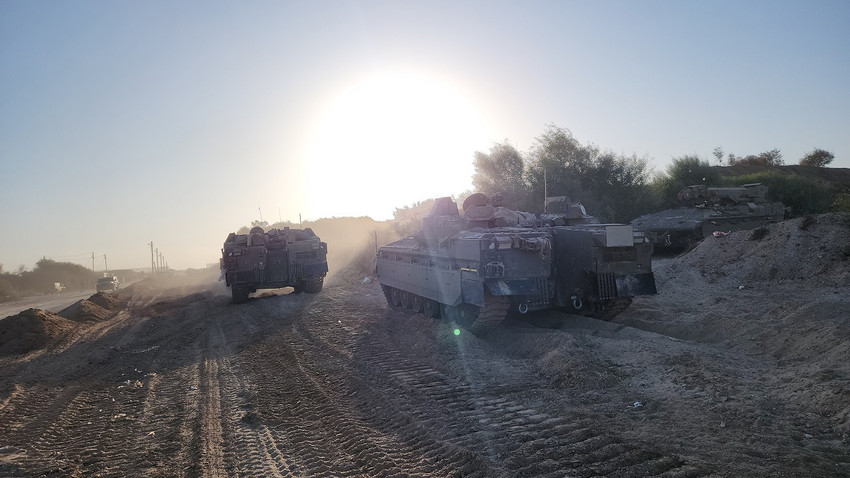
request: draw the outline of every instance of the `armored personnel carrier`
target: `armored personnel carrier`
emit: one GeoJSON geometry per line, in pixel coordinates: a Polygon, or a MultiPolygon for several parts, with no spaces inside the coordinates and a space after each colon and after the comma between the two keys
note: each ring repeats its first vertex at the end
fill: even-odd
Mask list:
{"type": "Polygon", "coordinates": [[[270,289],[291,286],[297,292],[317,293],[322,290],[324,277],[328,271],[327,260],[327,244],[321,241],[310,228],[302,229],[275,229],[265,232],[259,227],[253,227],[248,234],[229,233],[224,243],[220,267],[227,286],[231,288],[233,304],[246,302],[250,293],[260,289],[270,289]]]}
{"type": "Polygon", "coordinates": [[[437,198],[429,215],[424,218],[421,232],[379,248],[377,255],[377,274],[387,301],[392,308],[408,308],[434,318],[442,317],[476,333],[485,332],[502,321],[512,308],[523,314],[534,309],[565,308],[574,313],[609,319],[629,306],[633,296],[656,293],[650,260],[652,247],[643,234],[634,234],[630,225],[600,224],[579,205],[570,203],[565,198],[555,212],[538,215],[511,210],[479,193],[468,197],[463,205],[464,215],[460,215],[456,203],[449,198],[437,198]]]}
{"type": "Polygon", "coordinates": [[[709,187],[702,185],[688,186],[679,193],[677,199],[681,207],[641,216],[631,222],[635,230],[644,232],[658,248],[688,249],[715,232],[729,232],[760,227],[766,224],[784,220],[785,208],[781,202],[771,202],[767,200],[767,187],[758,182],[737,187],[709,187]]]}

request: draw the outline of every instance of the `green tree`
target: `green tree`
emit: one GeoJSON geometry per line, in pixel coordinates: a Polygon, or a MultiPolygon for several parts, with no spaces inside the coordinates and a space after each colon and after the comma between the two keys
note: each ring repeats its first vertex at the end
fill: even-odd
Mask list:
{"type": "Polygon", "coordinates": [[[475,172],[472,179],[473,185],[477,191],[490,195],[502,193],[507,205],[516,205],[518,200],[523,197],[526,190],[524,178],[525,163],[520,153],[511,145],[507,141],[493,145],[488,153],[474,152],[474,164],[475,172]]]}
{"type": "Polygon", "coordinates": [[[574,201],[581,201],[589,206],[589,195],[579,179],[588,169],[593,151],[583,146],[574,138],[569,130],[550,125],[536,141],[530,152],[525,175],[530,191],[523,208],[533,212],[541,211],[546,196],[567,196],[574,201]]]}
{"type": "Polygon", "coordinates": [[[707,185],[716,185],[720,183],[720,175],[708,162],[694,155],[686,155],[673,159],[671,164],[667,168],[666,173],[659,176],[653,181],[653,186],[659,197],[660,207],[672,207],[677,205],[676,199],[677,193],[687,186],[700,184],[707,185]]]}
{"type": "Polygon", "coordinates": [[[831,163],[834,158],[834,154],[826,150],[815,148],[814,150],[806,154],[799,162],[800,165],[818,167],[824,167],[831,163]]]}
{"type": "Polygon", "coordinates": [[[33,270],[30,274],[33,281],[32,286],[38,289],[43,289],[52,290],[52,283],[57,282],[65,284],[71,284],[88,283],[92,282],[96,279],[97,274],[84,266],[77,264],[65,262],[57,262],[50,259],[43,258],[37,262],[33,270]]]}
{"type": "Polygon", "coordinates": [[[526,210],[541,211],[544,196],[568,196],[571,200],[582,202],[592,214],[604,221],[627,222],[645,209],[650,197],[647,164],[645,159],[634,156],[617,155],[611,152],[602,152],[595,145],[583,145],[567,130],[550,124],[547,129],[537,140],[531,151],[526,171],[526,179],[530,193],[526,197],[531,201],[526,210]]]}

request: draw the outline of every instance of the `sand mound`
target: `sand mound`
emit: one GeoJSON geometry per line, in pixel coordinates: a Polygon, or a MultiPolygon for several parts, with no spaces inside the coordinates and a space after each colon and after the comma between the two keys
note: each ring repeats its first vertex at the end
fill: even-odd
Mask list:
{"type": "Polygon", "coordinates": [[[98,292],[87,299],[81,300],[74,304],[59,312],[59,315],[68,319],[79,322],[96,322],[105,320],[109,318],[118,310],[124,307],[127,301],[127,294],[117,295],[98,292]]]}
{"type": "Polygon", "coordinates": [[[695,269],[708,278],[733,277],[747,281],[809,280],[819,285],[840,286],[850,285],[850,213],[833,213],[788,220],[751,231],[738,231],[721,238],[708,237],[689,253],[680,258],[681,264],[695,269]]]}
{"type": "Polygon", "coordinates": [[[122,301],[117,297],[113,295],[104,293],[103,292],[99,292],[89,298],[88,301],[110,311],[118,308],[122,306],[122,301]]]}
{"type": "Polygon", "coordinates": [[[68,319],[79,322],[95,322],[107,319],[112,313],[108,310],[89,300],[83,299],[59,312],[59,315],[68,319]]]}
{"type": "Polygon", "coordinates": [[[64,317],[48,311],[30,308],[0,321],[0,356],[17,355],[44,348],[67,337],[78,325],[64,317]]]}
{"type": "Polygon", "coordinates": [[[751,231],[738,231],[721,238],[709,237],[688,253],[654,266],[659,292],[657,296],[640,298],[627,313],[624,323],[630,323],[680,339],[706,343],[720,343],[727,347],[770,358],[782,393],[832,419],[839,433],[850,433],[850,368],[846,359],[850,353],[850,232],[850,213],[833,213],[788,220],[751,231]]]}

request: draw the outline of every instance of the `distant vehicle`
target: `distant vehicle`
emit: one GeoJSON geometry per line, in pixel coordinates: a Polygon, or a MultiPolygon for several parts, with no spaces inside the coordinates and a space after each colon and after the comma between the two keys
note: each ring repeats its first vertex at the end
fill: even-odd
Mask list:
{"type": "Polygon", "coordinates": [[[500,323],[511,308],[523,314],[531,310],[563,308],[573,313],[609,320],[628,307],[634,296],[656,293],[650,258],[652,247],[642,233],[634,233],[631,226],[619,224],[600,224],[578,204],[571,203],[565,198],[552,198],[547,204],[547,214],[537,215],[501,207],[499,198],[476,193],[465,200],[461,217],[456,203],[447,197],[437,199],[419,234],[380,247],[377,254],[377,275],[388,304],[395,308],[407,308],[434,318],[441,317],[475,333],[485,332],[500,323]]]}
{"type": "Polygon", "coordinates": [[[97,280],[96,288],[97,292],[106,292],[115,291],[119,290],[119,282],[117,277],[113,275],[108,275],[103,277],[102,277],[97,280]]]}
{"type": "Polygon", "coordinates": [[[65,289],[66,288],[62,283],[58,282],[54,282],[53,286],[54,286],[53,292],[56,293],[62,293],[65,289]]]}
{"type": "Polygon", "coordinates": [[[677,198],[682,207],[662,211],[641,216],[630,222],[635,230],[644,232],[657,248],[688,249],[715,232],[725,233],[739,230],[754,229],[769,223],[784,220],[785,208],[781,202],[770,202],[766,199],[767,187],[757,182],[737,187],[709,187],[702,185],[691,185],[680,191],[677,198]]]}
{"type": "Polygon", "coordinates": [[[271,289],[292,286],[296,292],[319,293],[323,287],[323,280],[328,271],[327,258],[327,244],[321,241],[310,228],[300,229],[275,229],[265,232],[259,227],[253,227],[248,234],[240,234],[230,233],[224,242],[220,267],[227,286],[231,288],[233,304],[246,302],[250,293],[260,289],[271,289]]]}

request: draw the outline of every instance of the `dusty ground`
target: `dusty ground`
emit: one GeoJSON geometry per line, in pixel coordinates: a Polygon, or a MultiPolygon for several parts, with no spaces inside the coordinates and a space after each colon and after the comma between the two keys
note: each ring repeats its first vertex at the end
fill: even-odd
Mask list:
{"type": "Polygon", "coordinates": [[[112,296],[97,295],[57,313],[33,309],[0,321],[0,476],[631,476],[701,477],[706,476],[850,476],[850,243],[848,216],[824,216],[774,225],[756,241],[748,231],[708,240],[689,254],[655,262],[659,295],[641,298],[609,324],[553,311],[509,320],[489,336],[455,335],[448,324],[388,309],[377,284],[352,273],[339,275],[318,295],[266,292],[239,306],[231,305],[228,291],[218,282],[196,285],[140,283],[112,296]]]}

